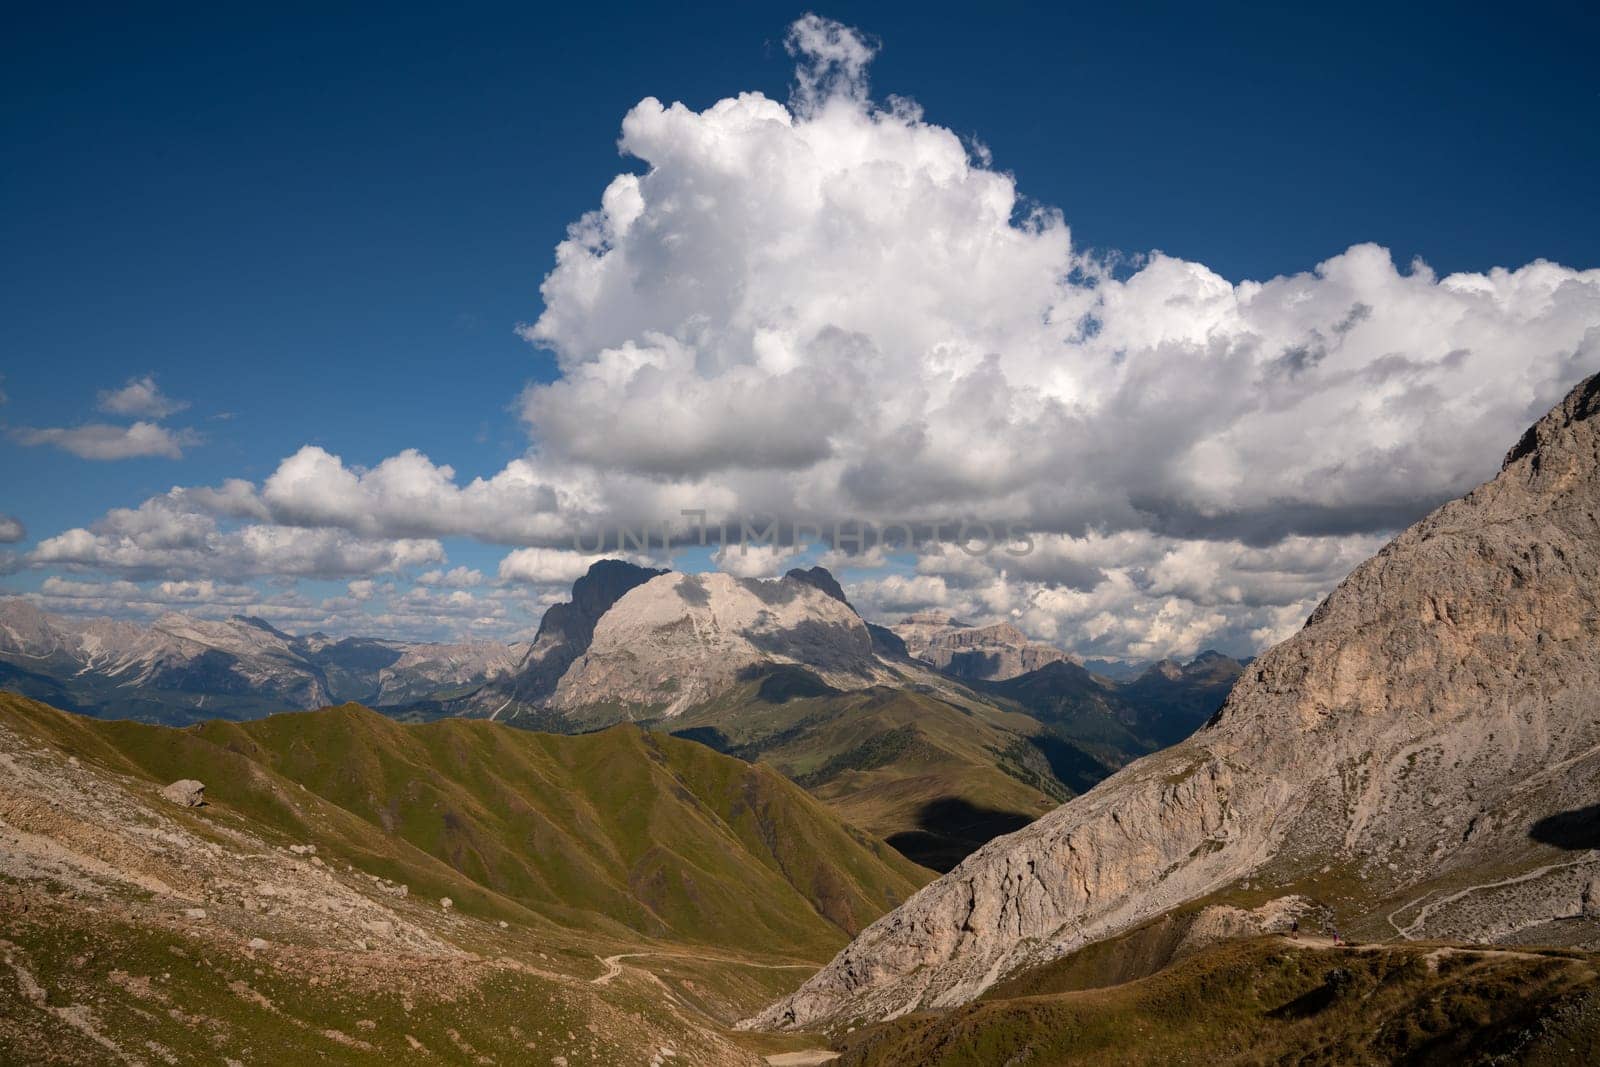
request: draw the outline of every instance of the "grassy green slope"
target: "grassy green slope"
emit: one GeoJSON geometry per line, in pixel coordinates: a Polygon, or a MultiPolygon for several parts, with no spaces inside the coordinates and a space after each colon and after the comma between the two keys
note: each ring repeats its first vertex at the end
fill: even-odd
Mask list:
{"type": "Polygon", "coordinates": [[[938,1067],[1022,1063],[1031,1065],[1308,1064],[1555,1064],[1600,1062],[1600,977],[1594,957],[1568,952],[1513,954],[1445,949],[1424,945],[1346,949],[1320,948],[1264,938],[1216,946],[1149,977],[1109,988],[1057,991],[1062,984],[1049,968],[992,992],[984,1001],[942,1014],[913,1016],[846,1035],[841,1067],[914,1063],[938,1067]]]}
{"type": "Polygon", "coordinates": [[[948,699],[921,692],[883,688],[851,693],[817,692],[798,687],[782,687],[774,700],[771,679],[754,681],[717,701],[656,725],[747,760],[764,760],[821,798],[849,822],[891,843],[919,863],[944,871],[992,836],[1017,829],[1074,794],[1063,779],[1090,782],[1109,772],[1081,750],[1052,738],[1036,720],[971,699],[948,699]]]}
{"type": "Polygon", "coordinates": [[[845,825],[827,808],[772,770],[722,756],[692,743],[624,727],[576,737],[534,734],[486,722],[454,720],[407,727],[355,706],[279,715],[248,723],[211,722],[180,730],[134,723],[86,720],[1,694],[0,711],[67,750],[163,782],[190,776],[205,781],[210,803],[319,846],[328,853],[426,894],[450,895],[464,912],[543,919],[552,926],[625,938],[636,935],[799,958],[822,958],[930,877],[888,847],[845,825]]]}

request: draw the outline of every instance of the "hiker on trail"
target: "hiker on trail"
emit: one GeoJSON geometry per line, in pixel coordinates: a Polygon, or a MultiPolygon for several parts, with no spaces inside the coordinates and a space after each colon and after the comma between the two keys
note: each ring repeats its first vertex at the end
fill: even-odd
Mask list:
{"type": "Polygon", "coordinates": [[[1290,934],[1291,938],[1297,937],[1299,930],[1299,925],[1298,918],[1292,921],[1290,934]]]}
{"type": "Polygon", "coordinates": [[[1332,932],[1333,941],[1335,946],[1339,946],[1343,944],[1341,937],[1337,928],[1335,927],[1332,932]]]}

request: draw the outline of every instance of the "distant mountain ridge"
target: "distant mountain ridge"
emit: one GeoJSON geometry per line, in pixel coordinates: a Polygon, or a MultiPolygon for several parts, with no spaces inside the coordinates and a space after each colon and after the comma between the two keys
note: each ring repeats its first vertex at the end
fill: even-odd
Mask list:
{"type": "Polygon", "coordinates": [[[797,666],[812,672],[820,684],[852,689],[896,681],[900,673],[880,655],[881,640],[848,603],[831,575],[820,567],[770,580],[742,579],[720,572],[689,574],[644,567],[620,560],[601,560],[574,584],[572,601],[551,606],[523,660],[513,673],[430,713],[491,718],[560,731],[608,725],[614,722],[666,718],[730,691],[742,680],[770,667],[797,666]]]}
{"type": "Polygon", "coordinates": [[[209,621],[171,612],[147,624],[111,619],[81,619],[45,613],[24,597],[0,598],[0,686],[68,709],[99,716],[129,717],[175,723],[210,718],[251,718],[281,710],[304,710],[353,699],[383,706],[451,696],[513,671],[526,647],[486,641],[452,644],[410,643],[359,637],[333,638],[319,632],[296,638],[257,618],[239,616],[209,621]]]}
{"type": "Polygon", "coordinates": [[[1003,622],[978,626],[956,620],[944,613],[929,611],[907,616],[889,628],[904,644],[908,655],[925,662],[951,676],[973,681],[1001,681],[1029,673],[1054,662],[1076,662],[1070,654],[1052,646],[1035,643],[1013,625],[1003,622]]]}
{"type": "Polygon", "coordinates": [[[1004,706],[1016,706],[1051,729],[1055,734],[1092,753],[1113,769],[1134,758],[1179,742],[1203,725],[1220,707],[1244,668],[1241,662],[1209,649],[1187,663],[1164,659],[1128,680],[1117,681],[1092,673],[1071,660],[1055,660],[1038,669],[1000,681],[969,681],[975,691],[1004,706]]]}

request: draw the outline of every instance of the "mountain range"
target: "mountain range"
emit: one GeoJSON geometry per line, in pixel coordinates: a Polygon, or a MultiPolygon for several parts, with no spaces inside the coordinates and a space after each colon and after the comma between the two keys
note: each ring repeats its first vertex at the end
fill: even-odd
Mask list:
{"type": "Polygon", "coordinates": [[[1018,828],[1137,757],[1185,735],[1216,711],[1241,665],[1213,652],[1184,667],[1164,662],[1121,684],[1089,674],[1057,649],[1048,656],[1011,626],[971,627],[945,619],[910,634],[863,620],[830,573],[818,566],[769,580],[664,572],[619,561],[601,561],[575,584],[572,602],[552,607],[520,669],[450,703],[388,710],[403,717],[469,716],[564,733],[630,722],[690,738],[747,760],[767,760],[866,831],[890,842],[919,864],[943,871],[997,834],[1018,828]],[[963,647],[989,658],[981,671],[975,659],[919,658],[930,646],[930,629],[955,636],[984,635],[963,647]],[[1014,669],[1037,659],[1043,666],[1017,675],[1014,669]]]}
{"type": "Polygon", "coordinates": [[[147,625],[112,619],[80,619],[44,613],[23,597],[0,598],[0,687],[65,708],[94,715],[178,723],[214,718],[244,719],[287,709],[308,709],[351,700],[382,706],[450,697],[512,672],[526,655],[526,646],[495,643],[419,644],[358,637],[336,639],[321,633],[295,637],[258,618],[240,616],[213,621],[168,612],[147,625]]]}
{"type": "Polygon", "coordinates": [[[484,718],[557,733],[577,733],[629,722],[689,738],[747,760],[767,760],[849,819],[922,865],[944,871],[995,835],[1020,827],[1138,756],[1186,735],[1219,707],[1239,664],[1210,652],[1186,667],[1164,662],[1123,683],[1090,675],[1061,652],[1033,644],[1011,625],[979,627],[925,617],[901,634],[863,619],[825,568],[795,569],[776,581],[673,572],[602,559],[574,583],[571,600],[549,607],[532,642],[526,646],[409,644],[361,637],[291,636],[258,619],[198,620],[171,613],[146,626],[113,620],[82,621],[44,614],[22,597],[0,601],[0,686],[70,710],[176,724],[359,701],[402,721],[484,718]]]}
{"type": "MultiPolygon", "coordinates": [[[[763,584],[598,565],[509,673],[380,714],[355,705],[178,726],[70,714],[13,694],[0,703],[0,1062],[452,1062],[919,1065],[1357,1063],[1551,1064],[1600,1061],[1600,405],[1600,376],[1586,380],[1512,447],[1498,476],[1407,529],[1333,591],[1296,635],[1244,666],[1210,653],[1115,683],[1063,658],[1011,677],[954,677],[875,631],[813,571],[763,584]],[[963,857],[957,830],[986,821],[987,841],[963,857]],[[922,810],[931,842],[889,832],[922,810]],[[919,849],[952,865],[941,875],[907,858],[919,849]],[[687,675],[674,686],[658,675],[676,656],[687,675]]],[[[16,614],[7,641],[56,670],[151,682],[182,666],[204,632],[234,678],[301,679],[314,645],[244,621],[118,631],[116,656],[95,624],[63,629],[16,614]]]]}

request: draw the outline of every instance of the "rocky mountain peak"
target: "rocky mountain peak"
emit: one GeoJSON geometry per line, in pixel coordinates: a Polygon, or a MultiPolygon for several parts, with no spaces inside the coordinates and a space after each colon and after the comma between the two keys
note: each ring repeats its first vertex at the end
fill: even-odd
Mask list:
{"type": "Polygon", "coordinates": [[[786,573],[785,578],[805,583],[848,605],[849,603],[841,586],[829,570],[818,565],[807,569],[793,568],[786,573]]]}
{"type": "Polygon", "coordinates": [[[264,619],[257,616],[251,616],[236,614],[229,617],[228,622],[240,626],[250,627],[264,632],[284,642],[289,642],[295,640],[292,636],[282,631],[264,619]]]}
{"type": "Polygon", "coordinates": [[[536,644],[546,639],[557,639],[585,647],[593,632],[594,624],[626,593],[637,586],[667,572],[663,569],[647,568],[623,560],[605,559],[593,563],[586,573],[574,582],[570,601],[552,606],[546,611],[535,637],[536,644]]]}
{"type": "Polygon", "coordinates": [[[1158,661],[1150,666],[1145,673],[1145,677],[1156,676],[1173,681],[1181,679],[1184,673],[1184,667],[1175,660],[1169,658],[1158,661]]]}
{"type": "Polygon", "coordinates": [[[558,708],[574,709],[603,704],[638,706],[669,715],[725,691],[750,670],[768,664],[799,664],[840,688],[859,688],[885,676],[866,625],[849,605],[805,579],[790,577],[773,580],[742,579],[718,572],[702,574],[665,573],[628,591],[598,622],[590,646],[561,678],[552,702],[558,708]]]}
{"type": "Polygon", "coordinates": [[[1562,922],[1582,921],[1586,888],[1600,868],[1594,835],[1567,831],[1592,807],[1600,766],[1600,419],[1595,418],[1600,379],[1590,377],[1524,436],[1497,477],[1411,526],[1341,583],[1297,634],[1251,663],[1215,719],[1188,741],[1133,763],[1095,788],[1008,837],[996,839],[867,930],[801,989],[758,1016],[757,1025],[794,1027],[842,1017],[882,1019],[917,1008],[965,1003],[1011,972],[1121,932],[1178,906],[1243,882],[1314,888],[1331,878],[1339,887],[1340,925],[1374,937],[1538,940],[1562,922]]]}
{"type": "Polygon", "coordinates": [[[1600,414],[1600,373],[1581,382],[1558,406],[1530,427],[1507,454],[1502,465],[1502,471],[1527,458],[1530,473],[1538,473],[1544,465],[1547,453],[1562,453],[1583,452],[1579,436],[1572,431],[1575,426],[1593,419],[1600,414]]]}
{"type": "Polygon", "coordinates": [[[546,703],[555,692],[562,676],[591,645],[597,623],[619,600],[636,587],[669,572],[665,570],[643,567],[619,559],[598,560],[573,584],[571,600],[548,607],[534,638],[514,676],[487,688],[480,698],[494,715],[514,703],[537,706],[546,703]]]}

